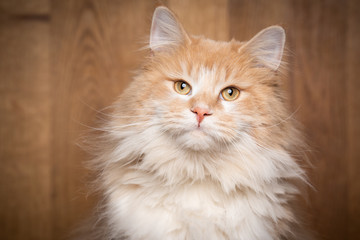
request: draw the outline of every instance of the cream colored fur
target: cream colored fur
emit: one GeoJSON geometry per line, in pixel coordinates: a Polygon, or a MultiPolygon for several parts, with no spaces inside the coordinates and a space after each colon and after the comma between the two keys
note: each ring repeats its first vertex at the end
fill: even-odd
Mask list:
{"type": "Polygon", "coordinates": [[[188,36],[173,14],[167,8],[161,7],[155,11],[150,41],[151,55],[131,85],[114,105],[111,117],[104,127],[102,136],[94,141],[95,156],[94,163],[99,175],[99,187],[104,195],[99,222],[103,223],[97,237],[102,239],[157,240],[208,240],[227,239],[236,240],[305,239],[298,216],[291,203],[299,192],[295,182],[305,182],[305,174],[294,157],[301,142],[291,116],[286,108],[286,101],[281,86],[282,69],[280,65],[285,39],[282,27],[271,27],[261,32],[247,43],[232,42],[217,42],[203,38],[188,36]],[[234,101],[225,101],[220,95],[221,90],[229,86],[237,87],[240,91],[240,97],[234,101]],[[192,88],[190,95],[181,95],[174,90],[174,81],[185,80],[192,88]],[[205,116],[199,129],[195,114],[190,110],[194,107],[206,108],[213,115],[205,116]]]}

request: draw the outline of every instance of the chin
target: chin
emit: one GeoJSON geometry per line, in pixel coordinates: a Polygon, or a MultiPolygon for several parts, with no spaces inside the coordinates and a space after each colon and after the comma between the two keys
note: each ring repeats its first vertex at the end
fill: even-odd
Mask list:
{"type": "Polygon", "coordinates": [[[204,151],[208,150],[213,149],[216,145],[213,139],[204,131],[200,129],[195,129],[193,130],[188,132],[178,137],[176,140],[179,145],[185,147],[183,148],[191,150],[196,151],[204,151]]]}

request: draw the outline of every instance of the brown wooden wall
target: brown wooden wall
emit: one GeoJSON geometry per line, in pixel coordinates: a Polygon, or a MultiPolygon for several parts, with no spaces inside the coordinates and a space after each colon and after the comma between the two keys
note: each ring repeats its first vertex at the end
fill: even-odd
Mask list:
{"type": "MultiPolygon", "coordinates": [[[[87,198],[83,177],[86,172],[81,164],[86,157],[76,144],[87,126],[95,126],[96,109],[101,109],[109,105],[128,83],[134,70],[144,54],[136,49],[142,46],[149,29],[151,16],[157,2],[146,0],[0,0],[0,200],[0,239],[64,239],[71,228],[85,216],[93,204],[92,198],[87,198]]],[[[228,40],[233,37],[245,41],[266,26],[280,23],[287,31],[287,47],[291,50],[290,65],[293,70],[287,85],[293,110],[298,109],[296,116],[303,124],[312,149],[315,168],[311,176],[316,190],[310,193],[312,219],[310,223],[319,234],[321,239],[360,239],[360,46],[360,0],[326,0],[322,1],[306,0],[170,0],[162,2],[175,11],[188,31],[193,34],[201,34],[219,40],[228,40]]]]}

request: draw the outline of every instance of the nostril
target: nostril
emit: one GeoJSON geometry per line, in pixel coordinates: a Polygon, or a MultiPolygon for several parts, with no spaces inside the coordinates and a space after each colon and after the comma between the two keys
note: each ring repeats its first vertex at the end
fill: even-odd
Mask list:
{"type": "Polygon", "coordinates": [[[202,108],[194,108],[189,110],[192,110],[190,111],[198,115],[206,116],[211,115],[212,115],[208,109],[202,108]]]}
{"type": "Polygon", "coordinates": [[[199,126],[200,124],[203,120],[205,116],[209,116],[213,114],[211,113],[210,113],[208,109],[196,107],[189,110],[192,110],[190,111],[197,115],[197,119],[199,126]]]}

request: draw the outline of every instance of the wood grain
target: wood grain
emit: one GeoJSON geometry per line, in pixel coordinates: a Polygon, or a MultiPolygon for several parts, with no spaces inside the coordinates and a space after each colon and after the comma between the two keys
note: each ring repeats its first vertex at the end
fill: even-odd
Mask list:
{"type": "MultiPolygon", "coordinates": [[[[81,136],[90,128],[96,126],[97,118],[102,116],[97,111],[111,104],[131,80],[132,73],[142,61],[145,53],[137,50],[146,43],[153,11],[160,1],[137,0],[131,1],[103,0],[50,1],[46,0],[0,0],[0,164],[0,239],[64,239],[77,224],[90,213],[94,203],[93,197],[88,197],[84,177],[88,173],[82,164],[88,157],[77,145],[81,136]]],[[[302,124],[312,149],[314,168],[311,172],[311,178],[316,190],[309,193],[311,206],[307,209],[313,216],[309,223],[318,234],[319,239],[360,239],[360,100],[358,92],[360,88],[359,76],[360,52],[360,3],[356,0],[291,1],[285,0],[206,0],[189,1],[166,0],[161,1],[175,11],[189,34],[202,35],[218,40],[228,40],[234,37],[239,40],[246,40],[267,26],[278,24],[285,28],[287,35],[287,46],[290,50],[288,60],[292,71],[285,85],[289,92],[290,103],[293,110],[299,108],[296,115],[302,124]]]]}
{"type": "Polygon", "coordinates": [[[50,94],[49,69],[49,25],[41,21],[2,20],[0,24],[0,93],[1,97],[0,106],[0,157],[1,161],[0,186],[0,239],[51,239],[51,224],[50,219],[51,201],[50,197],[51,187],[50,177],[51,161],[50,162],[51,136],[50,131],[52,98],[50,94]]]}

